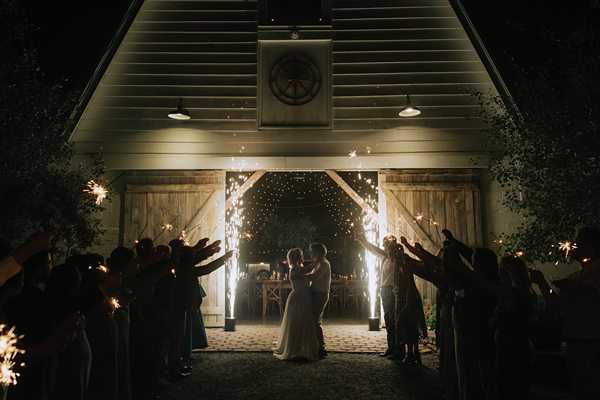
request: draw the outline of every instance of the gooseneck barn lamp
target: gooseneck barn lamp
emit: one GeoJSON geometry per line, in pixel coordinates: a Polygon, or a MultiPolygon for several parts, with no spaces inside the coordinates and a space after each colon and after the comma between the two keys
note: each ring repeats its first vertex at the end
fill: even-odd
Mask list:
{"type": "Polygon", "coordinates": [[[168,117],[173,119],[180,120],[189,120],[191,117],[189,112],[187,109],[183,108],[183,98],[180,98],[179,102],[178,107],[176,110],[172,111],[168,114],[168,117]]]}
{"type": "Polygon", "coordinates": [[[421,114],[421,112],[419,108],[411,104],[409,95],[406,95],[406,106],[405,106],[400,110],[399,115],[401,117],[412,117],[417,116],[421,114]]]}

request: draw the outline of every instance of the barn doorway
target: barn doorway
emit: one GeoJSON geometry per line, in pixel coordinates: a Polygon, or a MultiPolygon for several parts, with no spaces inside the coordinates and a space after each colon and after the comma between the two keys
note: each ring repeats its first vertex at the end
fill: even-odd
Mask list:
{"type": "MultiPolygon", "coordinates": [[[[248,209],[259,214],[252,222],[252,229],[242,227],[242,233],[252,236],[242,240],[240,269],[246,279],[262,269],[271,277],[282,258],[280,251],[285,245],[274,246],[272,252],[259,244],[251,244],[252,240],[266,239],[260,229],[267,218],[279,217],[277,226],[281,227],[280,219],[293,218],[299,220],[310,217],[316,225],[321,225],[314,239],[324,241],[335,256],[335,273],[344,276],[364,277],[364,268],[351,237],[364,208],[360,206],[361,200],[376,192],[380,236],[390,233],[420,242],[429,250],[436,251],[441,244],[440,229],[446,226],[472,246],[482,245],[481,201],[478,171],[465,169],[452,170],[394,169],[371,171],[359,171],[355,169],[330,174],[326,171],[243,171],[249,182],[244,194],[248,209]],[[353,191],[354,196],[341,188],[345,185],[353,191]],[[268,179],[261,186],[260,181],[265,175],[268,179]]],[[[224,238],[226,231],[225,215],[228,208],[227,179],[241,175],[240,171],[203,170],[199,171],[136,171],[126,175],[122,214],[123,244],[129,244],[143,236],[157,238],[157,245],[183,235],[191,243],[203,237],[224,238]]],[[[223,327],[226,311],[226,272],[222,269],[200,280],[208,295],[202,305],[202,310],[207,326],[223,327]]],[[[426,307],[435,305],[435,289],[430,285],[417,278],[417,284],[426,307]]],[[[278,309],[269,304],[269,318],[277,319],[278,309]]],[[[346,310],[356,310],[356,299],[346,303],[346,310]]],[[[338,312],[339,304],[332,304],[331,314],[338,312]]],[[[248,308],[247,299],[235,307],[248,308]]],[[[255,304],[255,312],[262,311],[262,304],[255,304]]],[[[356,313],[360,317],[364,306],[363,302],[356,313]]],[[[271,232],[275,238],[282,233],[271,232]]],[[[242,292],[238,299],[246,299],[242,292]]]]}

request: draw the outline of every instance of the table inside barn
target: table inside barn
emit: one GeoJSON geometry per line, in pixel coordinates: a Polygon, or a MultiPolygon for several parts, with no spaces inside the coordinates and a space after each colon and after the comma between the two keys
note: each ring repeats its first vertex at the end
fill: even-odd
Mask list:
{"type": "MultiPolygon", "coordinates": [[[[261,281],[251,280],[241,280],[238,285],[238,299],[241,300],[247,297],[252,303],[251,296],[262,295],[262,315],[264,319],[267,315],[269,303],[277,306],[280,316],[282,316],[285,308],[287,297],[292,288],[291,280],[266,279],[261,281]]],[[[342,311],[354,307],[358,311],[362,308],[367,297],[368,283],[366,280],[349,279],[341,278],[343,279],[331,279],[330,296],[328,306],[335,307],[342,311]]]]}

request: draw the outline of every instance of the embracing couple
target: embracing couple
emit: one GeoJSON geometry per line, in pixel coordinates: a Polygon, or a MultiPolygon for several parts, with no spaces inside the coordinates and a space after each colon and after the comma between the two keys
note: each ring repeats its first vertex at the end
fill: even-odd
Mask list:
{"type": "Polygon", "coordinates": [[[282,360],[314,361],[324,358],[327,354],[325,349],[323,333],[321,325],[324,310],[329,298],[331,279],[331,267],[329,261],[325,258],[327,251],[324,245],[320,243],[314,243],[310,245],[311,265],[307,267],[303,266],[304,259],[302,250],[298,248],[290,249],[287,254],[287,259],[289,267],[289,277],[292,286],[292,290],[287,300],[276,349],[274,351],[274,356],[282,360]]]}

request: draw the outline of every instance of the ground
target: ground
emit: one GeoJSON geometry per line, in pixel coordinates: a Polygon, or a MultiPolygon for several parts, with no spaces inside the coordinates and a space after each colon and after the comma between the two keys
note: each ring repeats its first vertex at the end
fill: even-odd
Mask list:
{"type": "MultiPolygon", "coordinates": [[[[177,383],[162,396],[160,400],[215,399],[232,400],[239,399],[280,399],[293,400],[322,399],[391,399],[424,400],[440,398],[440,390],[436,380],[436,373],[429,367],[404,367],[374,354],[333,353],[324,360],[307,364],[279,361],[269,353],[214,352],[201,355],[195,364],[192,376],[177,383]]],[[[425,355],[425,363],[430,364],[435,358],[434,354],[425,355]]]]}
{"type": "MultiPolygon", "coordinates": [[[[346,321],[329,322],[323,328],[330,353],[327,359],[311,363],[300,363],[279,361],[273,357],[271,351],[277,338],[279,323],[239,324],[235,332],[224,332],[222,328],[212,328],[207,330],[210,345],[208,349],[196,353],[191,376],[176,383],[161,396],[161,400],[223,399],[232,400],[273,399],[300,400],[323,399],[327,400],[372,399],[382,400],[391,399],[418,400],[442,399],[437,374],[438,354],[430,346],[421,345],[424,366],[405,366],[378,356],[377,352],[385,346],[385,330],[370,333],[365,324],[353,324],[346,321]]],[[[569,398],[564,386],[546,378],[534,384],[532,388],[532,400],[565,400],[569,398]]]]}

